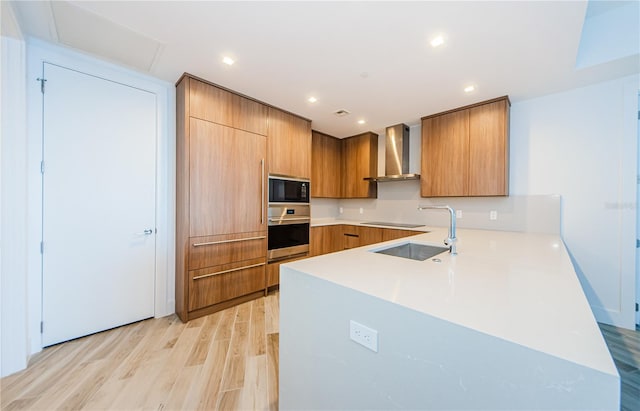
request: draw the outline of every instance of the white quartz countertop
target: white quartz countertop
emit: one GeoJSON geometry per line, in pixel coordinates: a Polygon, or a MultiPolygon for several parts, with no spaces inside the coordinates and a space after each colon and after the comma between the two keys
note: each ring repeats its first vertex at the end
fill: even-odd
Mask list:
{"type": "MultiPolygon", "coordinates": [[[[373,251],[408,242],[433,245],[442,245],[448,229],[429,227],[430,232],[410,237],[301,260],[285,264],[290,268],[420,312],[607,373],[617,375],[617,371],[589,306],[564,245],[559,236],[553,235],[462,229],[458,230],[458,255],[452,256],[448,252],[438,255],[439,263],[431,260],[419,261],[375,253],[373,251]]],[[[351,224],[342,220],[333,220],[337,224],[351,224]]]]}

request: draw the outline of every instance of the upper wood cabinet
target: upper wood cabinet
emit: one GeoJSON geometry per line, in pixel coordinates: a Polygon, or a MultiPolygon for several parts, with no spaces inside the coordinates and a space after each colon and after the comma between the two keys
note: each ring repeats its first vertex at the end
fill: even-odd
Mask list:
{"type": "Polygon", "coordinates": [[[422,118],[421,183],[421,197],[472,196],[508,196],[509,146],[509,114],[510,104],[508,96],[499,98],[422,118]]]}
{"type": "Polygon", "coordinates": [[[365,181],[364,178],[378,175],[377,167],[378,163],[377,159],[378,147],[378,135],[372,132],[369,132],[346,138],[342,140],[342,165],[341,169],[342,185],[342,198],[377,198],[377,183],[373,182],[365,181]]]}
{"type": "Polygon", "coordinates": [[[275,108],[269,107],[268,135],[268,170],[270,174],[275,174],[305,178],[311,178],[311,122],[307,120],[275,108]]]}
{"type": "Polygon", "coordinates": [[[267,106],[255,101],[191,77],[189,92],[189,110],[192,117],[263,135],[267,135],[267,106]]]}
{"type": "Polygon", "coordinates": [[[312,152],[311,197],[337,198],[341,198],[341,179],[342,141],[334,137],[312,130],[312,152]]]}

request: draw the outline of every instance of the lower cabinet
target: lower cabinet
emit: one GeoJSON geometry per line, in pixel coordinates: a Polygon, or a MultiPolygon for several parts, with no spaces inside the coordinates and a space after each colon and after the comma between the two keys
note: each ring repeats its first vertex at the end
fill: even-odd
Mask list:
{"type": "Polygon", "coordinates": [[[310,256],[315,256],[335,252],[344,249],[343,244],[343,225],[329,225],[323,226],[311,227],[310,234],[310,256]]]}
{"type": "Polygon", "coordinates": [[[383,241],[383,233],[384,229],[373,227],[369,227],[346,225],[345,224],[343,234],[343,248],[348,249],[376,243],[383,241]]]}
{"type": "Polygon", "coordinates": [[[420,234],[419,231],[396,229],[391,229],[350,225],[337,224],[337,225],[316,226],[310,228],[310,249],[308,257],[301,257],[279,261],[274,263],[269,263],[266,267],[266,288],[272,287],[279,284],[279,272],[281,264],[301,259],[330,253],[377,243],[409,236],[420,234]]]}
{"type": "Polygon", "coordinates": [[[243,233],[194,237],[189,238],[188,251],[188,265],[187,302],[187,320],[199,317],[258,296],[265,291],[267,237],[264,231],[243,233]]]}
{"type": "Polygon", "coordinates": [[[302,259],[307,258],[307,255],[302,257],[298,257],[274,262],[268,264],[266,270],[266,288],[270,288],[279,284],[279,273],[280,265],[286,263],[302,259]]]}
{"type": "Polygon", "coordinates": [[[260,260],[255,260],[218,266],[210,269],[205,269],[190,271],[191,278],[189,294],[189,310],[193,311],[257,292],[264,292],[265,284],[265,268],[266,264],[260,260]]]}

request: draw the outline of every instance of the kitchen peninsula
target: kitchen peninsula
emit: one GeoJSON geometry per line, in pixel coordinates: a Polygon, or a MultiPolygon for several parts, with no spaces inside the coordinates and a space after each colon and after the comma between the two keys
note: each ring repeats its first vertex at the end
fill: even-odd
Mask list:
{"type": "Polygon", "coordinates": [[[447,233],[445,228],[436,228],[427,233],[284,264],[280,273],[280,409],[619,409],[620,383],[619,376],[593,316],[564,245],[557,235],[462,229],[458,231],[458,256],[445,252],[423,262],[374,252],[407,242],[440,246],[447,233]],[[353,320],[371,330],[377,351],[368,349],[350,340],[350,324],[353,320]]]}

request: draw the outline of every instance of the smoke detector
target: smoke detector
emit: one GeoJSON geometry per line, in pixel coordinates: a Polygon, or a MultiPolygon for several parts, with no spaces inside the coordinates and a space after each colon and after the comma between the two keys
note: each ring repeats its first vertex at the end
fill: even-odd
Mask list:
{"type": "Polygon", "coordinates": [[[350,113],[350,112],[344,109],[340,109],[333,113],[335,115],[339,117],[343,117],[349,115],[350,113]]]}

